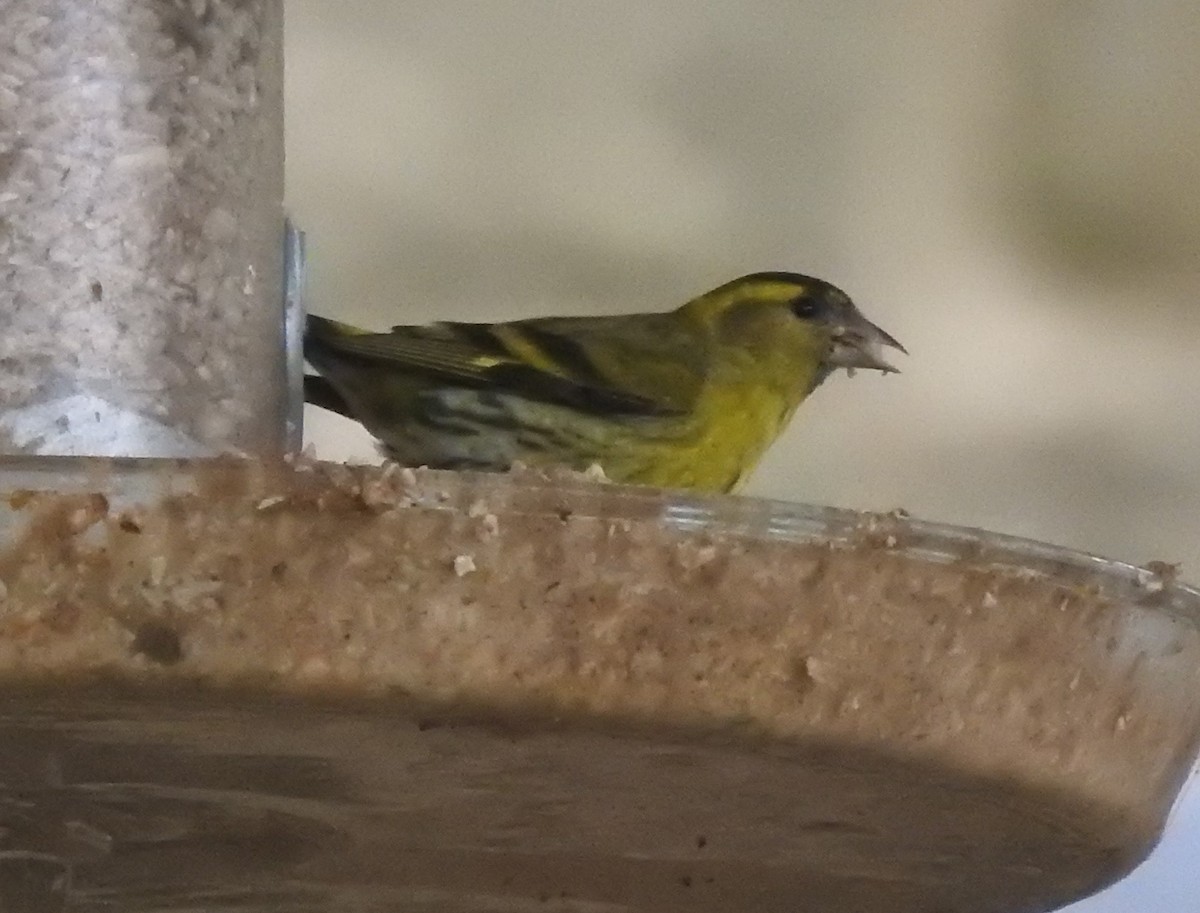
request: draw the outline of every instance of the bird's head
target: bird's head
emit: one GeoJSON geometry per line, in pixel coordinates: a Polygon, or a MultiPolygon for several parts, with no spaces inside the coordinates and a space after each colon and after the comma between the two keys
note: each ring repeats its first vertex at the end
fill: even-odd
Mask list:
{"type": "Polygon", "coordinates": [[[884,358],[883,348],[890,347],[908,353],[896,339],[863,316],[845,292],[820,279],[788,272],[765,272],[746,275],[720,287],[684,306],[714,331],[718,344],[740,346],[762,360],[795,365],[812,364],[814,386],[836,369],[874,369],[888,374],[899,371],[884,358]]]}

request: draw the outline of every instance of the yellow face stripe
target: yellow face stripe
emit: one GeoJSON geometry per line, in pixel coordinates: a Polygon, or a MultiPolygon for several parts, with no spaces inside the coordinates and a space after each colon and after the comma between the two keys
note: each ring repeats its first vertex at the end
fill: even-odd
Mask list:
{"type": "Polygon", "coordinates": [[[710,321],[739,303],[749,300],[767,303],[773,303],[789,301],[805,293],[808,287],[803,284],[775,279],[746,279],[719,288],[684,305],[684,309],[699,317],[703,321],[710,321]]]}
{"type": "Polygon", "coordinates": [[[743,293],[741,297],[751,294],[755,299],[775,301],[787,301],[795,298],[805,293],[807,287],[797,284],[774,281],[751,284],[743,293]]]}

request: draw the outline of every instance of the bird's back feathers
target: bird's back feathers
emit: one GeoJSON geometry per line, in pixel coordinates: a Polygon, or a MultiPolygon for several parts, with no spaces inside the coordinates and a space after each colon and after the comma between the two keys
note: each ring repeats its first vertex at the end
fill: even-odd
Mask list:
{"type": "Polygon", "coordinates": [[[681,338],[680,327],[659,319],[666,315],[649,314],[606,318],[548,318],[489,324],[443,322],[426,326],[397,326],[387,333],[370,333],[316,316],[309,316],[305,344],[305,356],[324,373],[336,369],[333,362],[372,362],[382,368],[423,376],[431,382],[487,388],[602,415],[665,415],[685,412],[692,406],[704,380],[703,340],[681,338]]]}

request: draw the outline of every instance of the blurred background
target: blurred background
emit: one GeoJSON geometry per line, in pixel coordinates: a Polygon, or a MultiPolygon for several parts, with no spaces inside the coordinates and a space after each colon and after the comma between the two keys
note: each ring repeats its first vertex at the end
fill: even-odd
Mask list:
{"type": "MultiPolygon", "coordinates": [[[[1184,0],[982,0],[901,4],[823,0],[730,3],[605,0],[342,0],[288,0],[288,204],[309,237],[311,310],[376,328],[435,319],[492,320],[536,315],[666,309],[739,274],[762,269],[796,270],[832,280],[910,349],[899,376],[839,376],[818,390],[758,471],[748,494],[877,510],[904,507],[917,516],[1038,538],[1137,563],[1180,562],[1184,579],[1200,582],[1200,213],[1200,5],[1184,0]]],[[[1179,913],[1200,897],[1200,795],[1178,808],[1163,847],[1127,881],[1071,910],[1179,913]]],[[[309,409],[308,435],[321,458],[378,461],[369,437],[350,422],[309,409]]]]}

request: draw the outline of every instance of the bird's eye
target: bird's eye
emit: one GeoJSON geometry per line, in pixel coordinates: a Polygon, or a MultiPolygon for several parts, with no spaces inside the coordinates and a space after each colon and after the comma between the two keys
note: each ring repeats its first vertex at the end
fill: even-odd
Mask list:
{"type": "Polygon", "coordinates": [[[802,296],[792,300],[791,307],[794,315],[799,318],[812,318],[817,315],[819,308],[818,302],[813,298],[809,296],[802,296]]]}

